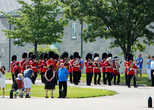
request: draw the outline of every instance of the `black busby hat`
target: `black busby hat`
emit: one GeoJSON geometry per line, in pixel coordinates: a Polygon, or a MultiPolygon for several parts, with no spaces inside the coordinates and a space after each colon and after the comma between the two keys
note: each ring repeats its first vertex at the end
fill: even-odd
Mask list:
{"type": "Polygon", "coordinates": [[[62,55],[63,60],[64,58],[68,58],[68,52],[64,52],[62,55]]]}
{"type": "Polygon", "coordinates": [[[74,58],[79,58],[79,53],[78,52],[74,52],[74,56],[73,54],[74,58]]]}
{"type": "Polygon", "coordinates": [[[73,55],[70,55],[70,59],[72,60],[73,59],[73,55]]]}
{"type": "Polygon", "coordinates": [[[39,57],[39,59],[42,59],[40,60],[44,59],[44,53],[41,53],[39,57]]]}
{"type": "Polygon", "coordinates": [[[55,53],[55,59],[58,60],[59,59],[59,55],[55,53]]]}
{"type": "Polygon", "coordinates": [[[27,58],[27,53],[25,51],[22,55],[22,58],[27,58]]]}
{"type": "Polygon", "coordinates": [[[134,55],[130,54],[128,56],[128,61],[133,60],[133,56],[134,55]]]}
{"type": "Polygon", "coordinates": [[[108,55],[106,54],[108,53],[102,53],[102,59],[106,58],[104,59],[106,59],[108,55]]]}
{"type": "Polygon", "coordinates": [[[55,53],[52,51],[51,50],[48,54],[49,59],[50,58],[53,58],[54,60],[55,56],[55,53]]]}
{"type": "Polygon", "coordinates": [[[34,59],[36,59],[36,55],[32,55],[32,59],[31,57],[32,61],[34,59]]]}
{"type": "Polygon", "coordinates": [[[29,52],[28,57],[29,58],[31,59],[33,55],[33,52],[29,52]]]}
{"type": "Polygon", "coordinates": [[[112,57],[112,54],[110,53],[109,52],[108,57],[112,57]]]}
{"type": "Polygon", "coordinates": [[[48,54],[46,52],[43,57],[44,61],[46,59],[48,59],[48,54]]]}
{"type": "Polygon", "coordinates": [[[17,56],[15,55],[12,56],[12,61],[15,61],[13,60],[17,61],[17,56]]]}
{"type": "Polygon", "coordinates": [[[99,54],[98,53],[94,53],[94,58],[99,57],[99,54]]]}
{"type": "Polygon", "coordinates": [[[86,60],[91,59],[92,59],[92,54],[90,53],[89,52],[86,56],[86,60]]]}

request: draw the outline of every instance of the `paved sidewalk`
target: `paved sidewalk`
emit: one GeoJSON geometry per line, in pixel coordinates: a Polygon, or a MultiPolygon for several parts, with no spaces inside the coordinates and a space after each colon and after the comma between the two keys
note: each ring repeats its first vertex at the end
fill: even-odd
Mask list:
{"type": "MultiPolygon", "coordinates": [[[[154,88],[150,87],[140,87],[136,88],[132,87],[133,88],[128,88],[125,86],[92,86],[91,88],[105,89],[117,91],[118,93],[118,94],[114,96],[110,96],[94,98],[74,99],[56,99],[58,98],[52,99],[39,98],[23,99],[16,99],[0,98],[0,108],[3,110],[12,110],[10,109],[17,110],[29,110],[33,109],[38,110],[153,110],[154,108],[152,109],[148,109],[147,106],[147,101],[149,96],[152,96],[154,99],[154,88]]],[[[79,87],[88,87],[83,84],[79,87]]],[[[36,83],[39,84],[39,82],[36,83]]]]}

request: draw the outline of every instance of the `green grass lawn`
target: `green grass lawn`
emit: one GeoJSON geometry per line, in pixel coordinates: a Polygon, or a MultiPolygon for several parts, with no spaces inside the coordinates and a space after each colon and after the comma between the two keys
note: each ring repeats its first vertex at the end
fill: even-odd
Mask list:
{"type": "MultiPolygon", "coordinates": [[[[70,87],[68,87],[67,99],[68,98],[87,98],[92,97],[107,96],[111,96],[117,94],[115,91],[107,90],[98,89],[88,88],[71,87],[70,87]]],[[[44,86],[40,85],[33,85],[33,86],[31,90],[32,97],[44,97],[45,95],[45,93],[44,86]]],[[[9,93],[11,86],[12,85],[8,84],[6,86],[6,94],[8,97],[9,93]]],[[[58,92],[59,90],[57,86],[56,89],[54,91],[54,97],[58,97],[59,93],[58,92]]],[[[1,96],[1,92],[0,94],[1,96]]]]}
{"type": "MultiPolygon", "coordinates": [[[[143,74],[143,79],[141,80],[137,80],[137,84],[142,85],[152,86],[151,85],[151,81],[148,80],[148,75],[147,74],[143,74]]],[[[120,77],[121,81],[120,84],[123,84],[121,85],[125,84],[125,78],[124,74],[121,74],[121,79],[120,77]]],[[[86,82],[86,74],[82,74],[81,81],[81,82],[85,83],[83,82],[86,82]]],[[[12,80],[11,79],[11,73],[6,73],[6,79],[12,80]]],[[[41,79],[40,75],[39,74],[37,79],[41,79]]],[[[101,78],[102,80],[102,75],[101,78]]],[[[132,82],[133,82],[133,81],[132,80],[132,82]]]]}

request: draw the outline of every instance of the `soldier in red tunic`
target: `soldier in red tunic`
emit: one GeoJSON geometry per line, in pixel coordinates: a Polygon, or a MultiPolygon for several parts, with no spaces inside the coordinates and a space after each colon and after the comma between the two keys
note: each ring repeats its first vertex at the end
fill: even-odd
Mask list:
{"type": "Polygon", "coordinates": [[[99,58],[99,54],[95,53],[94,56],[93,70],[94,76],[94,85],[95,85],[99,84],[100,86],[101,73],[100,66],[101,68],[101,62],[99,61],[100,59],[99,58]],[[97,77],[98,75],[98,79],[97,77]]]}
{"type": "Polygon", "coordinates": [[[114,81],[114,85],[119,85],[120,83],[120,74],[119,70],[120,66],[118,57],[116,57],[118,56],[114,57],[113,64],[113,73],[114,81]]]}
{"type": "Polygon", "coordinates": [[[69,70],[68,71],[70,75],[70,83],[73,83],[73,77],[72,76],[73,72],[72,67],[73,55],[70,55],[69,66],[69,70]]]}
{"type": "Polygon", "coordinates": [[[101,63],[102,67],[103,79],[103,83],[106,84],[107,84],[106,81],[107,81],[107,77],[106,68],[104,64],[107,58],[107,53],[103,53],[102,56],[102,62],[101,63]]]}
{"type": "Polygon", "coordinates": [[[73,83],[76,85],[78,85],[79,81],[80,67],[81,63],[80,65],[80,60],[79,53],[78,52],[74,52],[74,56],[73,54],[74,58],[72,62],[71,61],[73,75],[73,83]]]}
{"type": "Polygon", "coordinates": [[[32,77],[32,81],[34,85],[37,78],[38,72],[39,67],[38,69],[38,63],[36,59],[36,55],[32,55],[32,57],[30,61],[29,60],[29,65],[30,65],[32,70],[33,70],[34,75],[32,77]]]}
{"type": "Polygon", "coordinates": [[[111,67],[113,67],[112,54],[108,54],[108,57],[104,63],[105,69],[106,67],[105,73],[106,71],[107,77],[108,85],[111,86],[111,82],[113,77],[113,68],[111,67]]]}
{"type": "Polygon", "coordinates": [[[10,66],[10,70],[12,75],[12,80],[14,84],[15,81],[15,74],[14,76],[15,73],[14,68],[16,65],[17,57],[18,56],[14,55],[13,54],[12,59],[10,66]]]}
{"type": "Polygon", "coordinates": [[[127,79],[128,87],[130,88],[131,79],[133,78],[134,84],[135,89],[137,87],[136,84],[136,74],[135,76],[136,72],[135,74],[135,69],[137,69],[137,65],[136,67],[134,60],[133,62],[133,55],[129,55],[128,58],[128,65],[127,69],[128,67],[127,74],[127,79]]]}
{"type": "Polygon", "coordinates": [[[20,64],[21,71],[23,74],[24,70],[26,70],[26,66],[28,65],[27,53],[23,53],[22,56],[22,62],[21,60],[20,64]]]}
{"type": "Polygon", "coordinates": [[[88,86],[92,86],[91,85],[93,74],[93,68],[94,64],[93,66],[92,54],[90,53],[88,53],[86,57],[85,65],[86,69],[86,82],[88,86]]]}
{"type": "Polygon", "coordinates": [[[40,69],[41,79],[42,83],[45,83],[45,76],[44,78],[45,73],[47,70],[47,66],[46,62],[48,59],[48,54],[42,54],[40,57],[40,69]]]}

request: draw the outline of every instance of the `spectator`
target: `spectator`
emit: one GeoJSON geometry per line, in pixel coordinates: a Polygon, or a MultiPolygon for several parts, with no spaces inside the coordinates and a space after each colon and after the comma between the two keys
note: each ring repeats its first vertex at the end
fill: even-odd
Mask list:
{"type": "Polygon", "coordinates": [[[151,60],[152,62],[151,57],[149,54],[147,57],[147,61],[146,68],[149,80],[151,80],[151,60]]]}
{"type": "Polygon", "coordinates": [[[2,95],[4,99],[5,96],[5,67],[3,65],[0,69],[0,89],[2,89],[2,95]]]}
{"type": "Polygon", "coordinates": [[[67,94],[67,77],[69,73],[67,69],[64,67],[64,63],[62,63],[61,62],[60,67],[58,71],[58,75],[59,85],[59,98],[65,98],[67,94]],[[63,89],[62,90],[62,88],[63,88],[63,89]]]}
{"type": "Polygon", "coordinates": [[[31,79],[33,74],[34,76],[33,72],[32,68],[31,70],[29,65],[28,67],[27,65],[27,68],[24,72],[24,87],[26,90],[26,98],[30,98],[30,91],[32,87],[32,80],[31,79]]]}
{"type": "Polygon", "coordinates": [[[136,71],[137,75],[136,73],[137,80],[138,78],[138,74],[140,74],[140,81],[142,79],[142,75],[143,61],[142,54],[139,54],[137,59],[136,60],[136,65],[138,69],[136,71]]]}
{"type": "Polygon", "coordinates": [[[46,78],[45,85],[46,94],[45,98],[48,98],[48,90],[51,90],[51,98],[55,98],[53,96],[53,91],[55,88],[55,79],[54,81],[55,75],[55,71],[53,69],[53,65],[50,65],[49,68],[45,74],[45,80],[46,78]]]}

